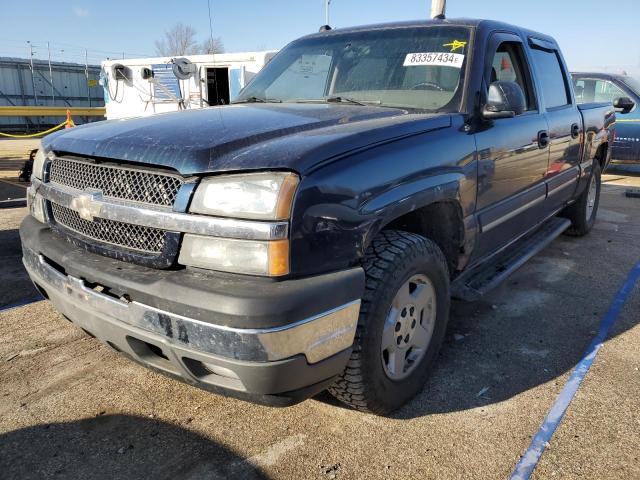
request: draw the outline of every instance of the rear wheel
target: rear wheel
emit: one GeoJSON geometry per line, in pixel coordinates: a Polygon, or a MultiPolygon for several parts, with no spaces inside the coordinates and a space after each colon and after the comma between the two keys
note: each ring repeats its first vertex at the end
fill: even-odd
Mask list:
{"type": "Polygon", "coordinates": [[[587,234],[592,228],[595,223],[599,202],[601,186],[601,168],[599,163],[596,159],[593,164],[591,174],[587,188],[581,194],[574,204],[573,204],[566,209],[563,216],[571,220],[572,226],[565,232],[569,235],[576,236],[582,236],[587,234]]]}
{"type": "Polygon", "coordinates": [[[345,371],[329,391],[340,400],[359,410],[380,414],[389,413],[404,404],[422,389],[443,340],[449,313],[449,273],[444,255],[435,243],[419,235],[400,231],[384,231],[374,240],[365,257],[366,288],[363,298],[353,352],[345,371]]]}

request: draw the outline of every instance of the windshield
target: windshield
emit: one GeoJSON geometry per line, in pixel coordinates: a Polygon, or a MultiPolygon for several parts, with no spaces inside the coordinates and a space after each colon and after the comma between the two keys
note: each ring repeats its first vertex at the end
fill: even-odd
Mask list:
{"type": "Polygon", "coordinates": [[[637,79],[633,77],[625,77],[624,76],[623,81],[636,95],[640,96],[640,81],[637,79]]]}
{"type": "Polygon", "coordinates": [[[250,102],[338,102],[452,112],[459,110],[469,35],[469,29],[463,27],[435,26],[418,28],[393,28],[361,32],[331,33],[294,42],[281,51],[252,81],[241,93],[235,103],[250,102]]]}

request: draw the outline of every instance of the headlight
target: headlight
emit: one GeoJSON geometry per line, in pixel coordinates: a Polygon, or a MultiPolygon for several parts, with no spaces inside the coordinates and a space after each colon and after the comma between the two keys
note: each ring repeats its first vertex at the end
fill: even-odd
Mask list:
{"type": "Polygon", "coordinates": [[[42,180],[43,178],[43,173],[44,165],[46,158],[46,154],[42,146],[42,143],[40,142],[37,153],[34,158],[34,161],[32,169],[32,175],[36,178],[42,180]]]}
{"type": "Polygon", "coordinates": [[[296,174],[284,172],[260,172],[254,173],[226,175],[217,177],[210,177],[203,180],[196,190],[189,212],[218,216],[262,220],[287,220],[290,216],[292,203],[295,191],[299,180],[296,174]]]}
{"type": "MultiPolygon", "coordinates": [[[[204,178],[196,190],[189,212],[245,220],[277,221],[290,220],[292,205],[299,178],[296,174],[285,172],[255,172],[257,173],[235,174],[204,178]]],[[[178,262],[182,264],[214,270],[252,275],[281,276],[289,273],[289,240],[244,240],[222,237],[214,237],[190,234],[184,234],[178,262]]]]}
{"type": "Polygon", "coordinates": [[[289,273],[289,240],[262,241],[238,240],[234,239],[185,234],[179,256],[179,263],[214,270],[253,275],[274,276],[280,276],[289,273]]]}

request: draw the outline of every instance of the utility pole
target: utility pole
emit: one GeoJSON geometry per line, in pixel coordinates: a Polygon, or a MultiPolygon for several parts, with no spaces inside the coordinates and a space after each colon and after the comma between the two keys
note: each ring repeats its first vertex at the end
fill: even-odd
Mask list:
{"type": "Polygon", "coordinates": [[[35,84],[34,74],[33,55],[33,47],[31,41],[26,41],[29,45],[30,51],[30,66],[31,76],[32,86],[35,103],[36,107],[37,105],[38,99],[35,84]]]}
{"type": "Polygon", "coordinates": [[[91,98],[91,92],[89,84],[88,60],[88,53],[86,48],[85,51],[85,73],[87,89],[87,96],[89,107],[93,106],[92,105],[91,98]]]}
{"type": "MultiPolygon", "coordinates": [[[[30,53],[30,64],[31,80],[34,98],[34,105],[37,106],[38,104],[38,99],[36,89],[34,76],[33,53],[33,46],[31,42],[27,41],[29,45],[30,53]]],[[[41,118],[37,116],[37,124],[40,125],[41,123],[41,118]]]]}
{"type": "Polygon", "coordinates": [[[331,0],[325,0],[325,25],[330,25],[330,11],[329,13],[330,8],[331,0]]]}
{"type": "Polygon", "coordinates": [[[51,58],[50,43],[51,42],[47,41],[48,59],[49,74],[50,78],[51,90],[51,94],[52,106],[56,105],[55,104],[55,96],[52,71],[51,58]]]}
{"type": "Polygon", "coordinates": [[[446,0],[432,0],[431,9],[431,18],[436,19],[445,19],[446,0]]]}

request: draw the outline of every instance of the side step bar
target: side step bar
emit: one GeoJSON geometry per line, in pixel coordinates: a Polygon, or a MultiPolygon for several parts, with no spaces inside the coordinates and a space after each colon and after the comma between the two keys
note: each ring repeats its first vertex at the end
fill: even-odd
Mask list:
{"type": "Polygon", "coordinates": [[[452,297],[468,301],[478,301],[482,296],[501,283],[527,261],[542,250],[567,229],[572,224],[569,220],[557,217],[552,217],[535,230],[523,237],[494,256],[482,263],[463,273],[453,281],[451,287],[452,297]]]}

